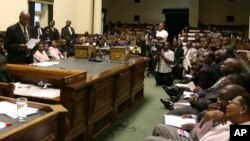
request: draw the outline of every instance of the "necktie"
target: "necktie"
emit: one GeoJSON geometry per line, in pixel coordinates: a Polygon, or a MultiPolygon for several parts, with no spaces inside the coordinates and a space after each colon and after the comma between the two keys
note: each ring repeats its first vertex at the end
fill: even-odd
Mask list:
{"type": "Polygon", "coordinates": [[[68,27],[68,29],[71,35],[72,35],[72,32],[70,27],[68,27]]]}
{"type": "MultiPolygon", "coordinates": [[[[26,29],[26,26],[24,26],[24,36],[27,43],[29,41],[29,37],[26,29]]],[[[28,48],[26,51],[25,57],[29,57],[30,55],[30,50],[28,48]]]]}
{"type": "Polygon", "coordinates": [[[37,39],[41,38],[40,37],[40,31],[38,27],[37,32],[38,34],[37,39]]]}
{"type": "Polygon", "coordinates": [[[189,51],[189,49],[188,47],[184,55],[186,57],[190,56],[188,55],[189,51]]]}
{"type": "Polygon", "coordinates": [[[28,42],[29,39],[28,34],[26,28],[26,26],[24,26],[24,33],[23,31],[26,42],[28,42]]]}

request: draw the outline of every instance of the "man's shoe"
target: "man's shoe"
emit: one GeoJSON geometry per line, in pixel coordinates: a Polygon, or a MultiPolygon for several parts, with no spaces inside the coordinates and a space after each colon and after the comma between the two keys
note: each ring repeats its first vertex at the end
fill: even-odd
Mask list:
{"type": "Polygon", "coordinates": [[[163,86],[164,91],[168,94],[166,95],[172,96],[176,96],[175,90],[172,88],[167,86],[163,86]]]}
{"type": "Polygon", "coordinates": [[[160,99],[161,103],[163,104],[166,109],[172,110],[173,109],[173,105],[174,103],[170,100],[166,100],[160,99]]]}

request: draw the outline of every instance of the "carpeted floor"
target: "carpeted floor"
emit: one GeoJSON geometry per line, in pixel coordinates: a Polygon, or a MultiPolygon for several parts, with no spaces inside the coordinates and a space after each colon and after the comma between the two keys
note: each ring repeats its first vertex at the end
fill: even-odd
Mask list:
{"type": "Polygon", "coordinates": [[[152,134],[152,131],[155,125],[162,122],[163,120],[163,116],[167,111],[164,107],[160,102],[160,98],[166,98],[167,96],[161,86],[155,86],[155,79],[152,77],[145,77],[144,86],[145,86],[144,93],[144,97],[145,99],[143,101],[139,102],[131,109],[114,125],[103,133],[98,140],[99,141],[142,141],[148,136],[152,134]]]}

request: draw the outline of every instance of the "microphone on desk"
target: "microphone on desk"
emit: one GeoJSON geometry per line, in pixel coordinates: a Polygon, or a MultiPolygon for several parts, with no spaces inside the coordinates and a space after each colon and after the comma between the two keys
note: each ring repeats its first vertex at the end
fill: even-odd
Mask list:
{"type": "Polygon", "coordinates": [[[99,52],[97,53],[100,53],[102,59],[105,57],[103,53],[100,51],[99,47],[95,49],[99,52]]]}
{"type": "Polygon", "coordinates": [[[38,82],[38,86],[44,89],[47,89],[49,87],[47,86],[52,86],[52,84],[46,83],[43,82],[43,81],[39,81],[41,82],[38,82]]]}

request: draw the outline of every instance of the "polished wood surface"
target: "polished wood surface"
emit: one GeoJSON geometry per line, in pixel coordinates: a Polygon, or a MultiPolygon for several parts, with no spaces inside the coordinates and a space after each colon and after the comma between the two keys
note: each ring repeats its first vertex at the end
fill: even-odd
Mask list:
{"type": "Polygon", "coordinates": [[[143,89],[144,71],[148,58],[140,57],[136,57],[124,64],[119,63],[121,62],[107,63],[109,62],[96,63],[86,61],[86,59],[74,58],[69,58],[66,60],[62,60],[59,65],[55,65],[49,68],[29,66],[12,65],[8,65],[8,69],[15,80],[25,82],[35,83],[41,79],[45,82],[49,82],[54,86],[58,86],[61,90],[60,99],[52,99],[48,100],[43,98],[33,98],[34,101],[49,103],[61,103],[69,112],[68,118],[69,124],[69,131],[66,140],[83,140],[90,141],[94,140],[106,129],[130,108],[136,102],[143,99],[143,89]],[[88,75],[85,77],[77,78],[83,75],[86,70],[88,75]],[[70,80],[71,83],[64,83],[66,78],[70,80]],[[60,68],[68,68],[66,69],[58,69],[60,68]],[[53,72],[49,72],[52,68],[53,72]],[[76,70],[69,70],[71,69],[78,69],[76,70]]]}
{"type": "MultiPolygon", "coordinates": [[[[1,141],[23,141],[30,140],[57,141],[64,141],[67,134],[67,130],[66,121],[67,111],[63,106],[59,105],[49,105],[38,103],[32,102],[28,102],[28,106],[31,107],[40,109],[38,113],[27,117],[27,120],[24,122],[19,122],[15,119],[5,116],[0,116],[1,121],[8,122],[12,123],[12,125],[3,129],[1,129],[0,138],[1,141]]],[[[0,101],[7,101],[13,103],[17,102],[16,101],[15,99],[3,97],[0,96],[0,101]]]]}

